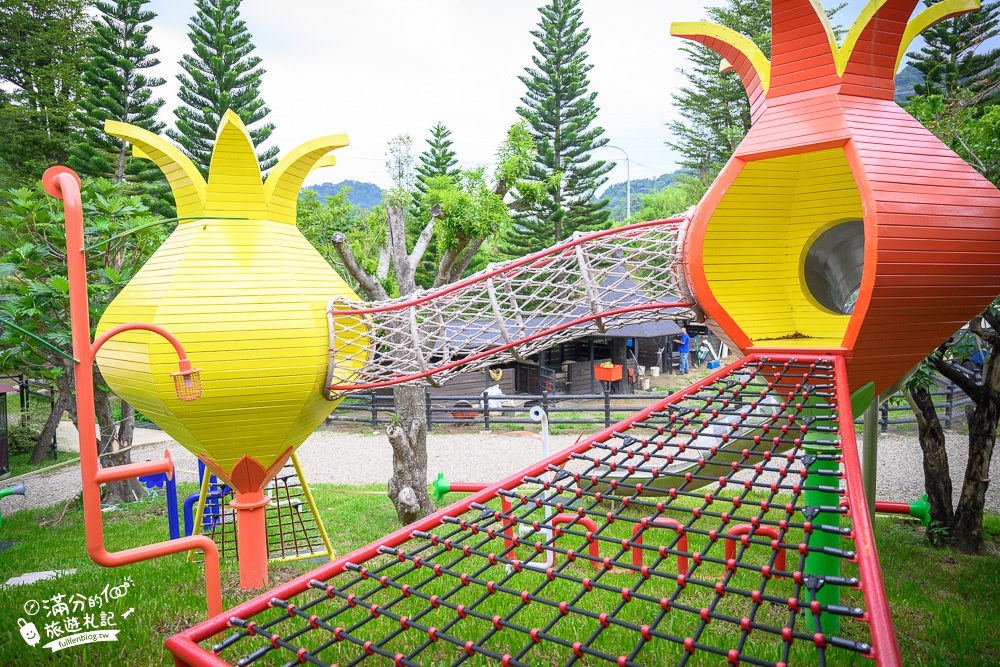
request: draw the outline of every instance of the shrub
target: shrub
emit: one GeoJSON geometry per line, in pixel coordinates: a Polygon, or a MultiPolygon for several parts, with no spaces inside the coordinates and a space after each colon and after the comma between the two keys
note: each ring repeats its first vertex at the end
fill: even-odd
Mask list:
{"type": "Polygon", "coordinates": [[[8,446],[10,455],[31,453],[48,417],[49,410],[47,405],[43,408],[30,408],[23,419],[16,411],[9,414],[8,435],[8,446]]]}

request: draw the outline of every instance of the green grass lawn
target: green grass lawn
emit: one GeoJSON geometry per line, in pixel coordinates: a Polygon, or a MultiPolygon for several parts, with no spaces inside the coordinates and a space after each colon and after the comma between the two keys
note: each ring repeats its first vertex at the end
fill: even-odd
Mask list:
{"type": "Polygon", "coordinates": [[[79,454],[75,452],[58,451],[58,458],[54,460],[48,452],[44,458],[39,464],[29,464],[31,453],[9,454],[10,476],[15,477],[36,470],[56,465],[67,461],[79,459],[79,454]]]}
{"type": "MultiPolygon", "coordinates": [[[[13,548],[0,554],[0,582],[27,571],[76,568],[76,574],[63,578],[0,591],[0,665],[172,665],[172,660],[162,646],[163,638],[206,618],[202,568],[179,556],[109,570],[92,564],[85,552],[82,512],[78,503],[71,504],[57,525],[63,504],[5,518],[0,539],[18,541],[13,548]],[[68,597],[78,594],[88,600],[123,584],[128,577],[132,581],[124,596],[112,601],[103,595],[102,606],[79,611],[93,614],[97,624],[100,610],[112,614],[120,641],[69,648],[54,654],[40,647],[50,640],[43,635],[44,609],[34,618],[43,636],[39,646],[29,648],[18,635],[18,618],[27,617],[23,606],[30,600],[45,601],[60,593],[68,597]],[[135,609],[127,618],[121,617],[129,608],[135,609]]],[[[928,547],[918,523],[880,517],[876,523],[876,534],[900,647],[905,665],[1000,665],[1000,557],[967,557],[951,550],[928,547]]],[[[390,503],[376,487],[336,487],[315,484],[313,491],[337,553],[343,554],[395,529],[398,525],[390,503]]],[[[163,496],[104,515],[108,549],[118,550],[166,538],[167,528],[163,496]]],[[[223,565],[224,604],[228,607],[250,597],[239,590],[235,563],[223,565]]],[[[317,566],[313,563],[271,566],[271,582],[273,586],[317,566]]],[[[1000,550],[1000,516],[989,516],[987,526],[992,544],[1000,550]]],[[[181,496],[195,491],[193,484],[180,485],[181,496]]],[[[534,661],[544,665],[544,653],[536,653],[534,661]]],[[[874,664],[860,658],[855,664],[874,664]]]]}

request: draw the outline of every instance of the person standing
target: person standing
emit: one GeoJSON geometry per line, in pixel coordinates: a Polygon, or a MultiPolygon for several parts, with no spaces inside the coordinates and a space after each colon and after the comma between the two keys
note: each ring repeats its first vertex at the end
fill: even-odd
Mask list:
{"type": "Polygon", "coordinates": [[[689,367],[690,345],[690,337],[688,334],[686,327],[681,327],[681,335],[678,344],[678,350],[680,358],[679,373],[683,375],[688,373],[689,367]]]}

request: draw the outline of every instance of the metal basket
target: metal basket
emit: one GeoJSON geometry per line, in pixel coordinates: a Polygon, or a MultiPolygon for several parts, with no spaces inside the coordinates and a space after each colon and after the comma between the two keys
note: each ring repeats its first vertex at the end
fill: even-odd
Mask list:
{"type": "Polygon", "coordinates": [[[176,397],[183,402],[188,402],[196,400],[202,396],[202,384],[200,376],[200,369],[191,369],[170,374],[174,381],[176,397]]]}

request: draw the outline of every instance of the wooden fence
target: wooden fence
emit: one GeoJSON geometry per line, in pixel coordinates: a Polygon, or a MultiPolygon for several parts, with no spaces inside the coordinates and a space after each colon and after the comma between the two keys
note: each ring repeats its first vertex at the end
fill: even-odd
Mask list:
{"type": "MultiPolygon", "coordinates": [[[[543,393],[531,395],[488,395],[485,391],[479,394],[433,396],[425,389],[428,428],[432,430],[435,425],[457,425],[478,426],[486,431],[497,425],[533,424],[527,412],[533,405],[540,405],[548,412],[550,424],[597,425],[607,427],[670,394],[562,394],[543,393]]],[[[366,391],[349,394],[327,419],[327,423],[363,423],[375,428],[390,423],[394,413],[393,395],[366,391]]],[[[939,379],[940,390],[932,392],[943,427],[950,428],[964,419],[964,406],[971,400],[954,385],[939,379]]],[[[879,405],[879,420],[881,432],[887,432],[890,426],[916,424],[916,419],[902,395],[897,393],[879,405]]],[[[856,423],[861,423],[864,415],[856,415],[856,423]]]]}

